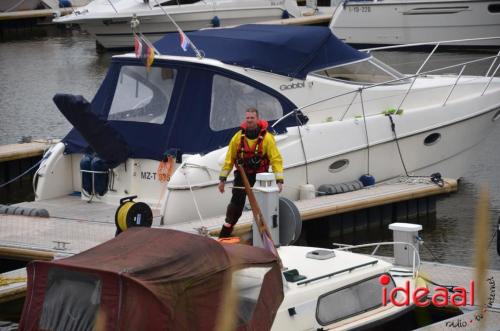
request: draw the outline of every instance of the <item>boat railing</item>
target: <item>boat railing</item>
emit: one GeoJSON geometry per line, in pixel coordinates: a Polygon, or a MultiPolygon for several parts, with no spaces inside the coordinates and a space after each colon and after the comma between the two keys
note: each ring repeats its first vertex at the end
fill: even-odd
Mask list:
{"type": "MultiPolygon", "coordinates": [[[[487,91],[493,79],[500,69],[500,61],[497,60],[500,56],[500,51],[495,55],[488,56],[460,63],[434,69],[428,70],[424,72],[421,71],[432,55],[437,47],[435,48],[420,67],[417,73],[398,78],[393,79],[378,83],[360,86],[359,88],[345,92],[310,103],[297,108],[278,119],[271,127],[274,127],[287,118],[294,115],[296,116],[301,113],[301,111],[324,102],[349,95],[353,95],[353,97],[338,120],[342,121],[350,109],[359,94],[362,109],[364,108],[363,91],[382,86],[401,82],[411,80],[411,82],[396,110],[402,109],[401,108],[411,91],[418,77],[424,76],[455,68],[460,68],[460,71],[455,81],[451,86],[451,88],[443,102],[442,106],[445,106],[460,80],[464,71],[468,65],[475,63],[483,62],[491,60],[492,61],[484,77],[489,79],[486,83],[481,93],[481,97],[487,91]]],[[[301,126],[303,124],[299,121],[298,125],[301,126]]],[[[366,117],[364,113],[362,117],[366,117]]],[[[396,47],[394,46],[386,46],[389,47],[396,47]]]]}
{"type": "Polygon", "coordinates": [[[406,247],[410,246],[413,250],[412,263],[412,270],[411,268],[413,278],[417,278],[420,267],[421,262],[419,253],[417,249],[413,244],[406,242],[399,242],[396,241],[392,242],[384,242],[372,243],[356,245],[349,245],[345,244],[333,243],[333,245],[339,247],[334,250],[345,250],[350,251],[354,249],[359,249],[363,248],[374,247],[373,251],[369,255],[374,257],[378,250],[382,246],[389,246],[402,245],[406,247]]]}

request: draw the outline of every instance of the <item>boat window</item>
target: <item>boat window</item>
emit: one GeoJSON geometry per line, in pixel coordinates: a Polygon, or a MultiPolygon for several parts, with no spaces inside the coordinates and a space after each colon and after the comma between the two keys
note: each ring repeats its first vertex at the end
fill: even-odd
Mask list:
{"type": "MultiPolygon", "coordinates": [[[[322,295],[318,300],[316,315],[318,322],[324,326],[349,317],[358,314],[374,309],[382,305],[381,290],[381,285],[379,281],[379,276],[368,279],[338,290],[322,295]]],[[[389,294],[395,286],[391,277],[391,282],[386,286],[387,290],[387,302],[389,302],[389,294]]]]}
{"type": "Polygon", "coordinates": [[[488,7],[489,12],[494,13],[500,13],[500,4],[490,4],[488,7]]]}
{"type": "Polygon", "coordinates": [[[266,267],[250,267],[233,272],[232,287],[236,293],[238,301],[236,314],[237,314],[238,325],[243,325],[248,323],[252,316],[258,301],[265,276],[272,268],[266,267]]]}
{"type": "Polygon", "coordinates": [[[49,269],[44,302],[38,328],[42,330],[93,330],[99,308],[101,295],[101,281],[95,276],[90,274],[56,268],[49,269]]]}
{"type": "Polygon", "coordinates": [[[177,70],[163,67],[151,67],[149,71],[143,66],[123,66],[119,76],[114,96],[108,117],[108,120],[141,122],[161,124],[164,122],[169,106],[177,70]]]}
{"type": "Polygon", "coordinates": [[[244,111],[251,107],[258,109],[260,118],[268,121],[275,120],[283,116],[283,109],[278,99],[249,85],[243,83],[220,75],[214,75],[212,88],[210,120],[210,128],[215,131],[219,131],[239,126],[244,118],[244,111]]]}
{"type": "Polygon", "coordinates": [[[394,84],[403,83],[408,83],[407,79],[403,79],[405,76],[386,64],[372,57],[370,59],[358,62],[352,63],[318,71],[315,73],[318,75],[329,78],[350,82],[375,84],[390,81],[397,79],[402,79],[394,84]]]}
{"type": "MultiPolygon", "coordinates": [[[[158,2],[161,6],[165,6],[182,5],[191,4],[196,3],[202,1],[200,0],[173,0],[163,1],[163,2],[158,0],[158,2]]],[[[155,3],[155,7],[158,7],[158,4],[155,3]]],[[[150,2],[154,2],[154,0],[153,1],[150,2]]]]}

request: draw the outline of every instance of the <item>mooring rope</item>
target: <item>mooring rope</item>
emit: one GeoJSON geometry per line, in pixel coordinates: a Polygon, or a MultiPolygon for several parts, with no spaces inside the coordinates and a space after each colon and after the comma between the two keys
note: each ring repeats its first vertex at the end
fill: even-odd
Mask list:
{"type": "Polygon", "coordinates": [[[40,164],[43,160],[43,158],[40,160],[32,166],[27,170],[21,174],[10,180],[1,184],[0,185],[0,189],[4,187],[21,178],[30,172],[35,168],[40,165],[40,164]]]}

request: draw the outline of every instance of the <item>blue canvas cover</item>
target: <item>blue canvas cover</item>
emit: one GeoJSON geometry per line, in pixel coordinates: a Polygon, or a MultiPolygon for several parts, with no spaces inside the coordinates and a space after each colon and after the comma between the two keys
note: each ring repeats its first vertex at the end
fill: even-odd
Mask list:
{"type": "MultiPolygon", "coordinates": [[[[165,66],[178,69],[178,73],[176,85],[172,94],[172,100],[164,123],[160,124],[125,121],[109,120],[106,126],[115,130],[126,142],[129,152],[129,157],[159,160],[163,159],[166,153],[177,152],[190,154],[199,153],[206,153],[226,145],[238,128],[232,128],[214,132],[209,126],[211,97],[213,78],[213,74],[221,74],[247,84],[254,86],[278,99],[283,109],[283,115],[290,112],[297,107],[283,96],[266,86],[245,77],[219,68],[200,65],[194,67],[170,61],[155,60],[154,67],[161,67],[165,66]]],[[[90,111],[102,119],[107,119],[121,68],[128,65],[143,66],[141,60],[130,58],[114,58],[104,81],[91,103],[90,111]]],[[[66,146],[65,152],[69,154],[73,153],[92,152],[87,141],[83,137],[77,129],[81,126],[76,126],[63,140],[66,146]]],[[[293,116],[279,124],[278,132],[284,132],[284,127],[297,124],[293,116]]],[[[107,147],[114,148],[111,141],[106,141],[107,147]]],[[[82,128],[89,125],[81,125],[82,128]]]]}
{"type": "MultiPolygon", "coordinates": [[[[321,69],[366,58],[370,56],[353,48],[336,38],[328,27],[304,26],[293,26],[250,24],[232,28],[210,29],[186,33],[190,40],[204,53],[205,57],[219,60],[224,63],[262,70],[301,79],[305,79],[308,73],[321,69]]],[[[179,33],[170,33],[154,44],[159,53],[178,56],[195,56],[194,51],[190,48],[185,52],[180,48],[179,33]]]]}
{"type": "MultiPolygon", "coordinates": [[[[220,75],[251,86],[277,99],[281,105],[284,115],[298,108],[283,95],[263,84],[229,70],[200,63],[195,64],[176,60],[155,59],[153,67],[163,67],[174,68],[178,71],[167,114],[163,123],[153,123],[113,120],[108,117],[122,67],[127,66],[145,67],[140,59],[118,57],[113,59],[107,75],[91,103],[90,110],[96,117],[105,121],[105,126],[113,129],[124,141],[127,146],[129,157],[162,160],[166,153],[176,151],[189,154],[209,152],[226,145],[238,127],[215,131],[211,129],[209,123],[210,119],[213,77],[220,75]]],[[[338,64],[356,61],[369,56],[350,48],[333,36],[328,28],[257,25],[245,25],[232,29],[217,29],[194,32],[188,34],[195,44],[205,52],[206,57],[217,59],[225,62],[299,78],[305,77],[308,72],[338,64]]],[[[93,151],[77,129],[83,129],[86,125],[77,125],[63,140],[66,145],[66,153],[80,153],[93,151]]],[[[184,52],[179,45],[179,35],[175,33],[166,36],[155,44],[161,53],[184,56],[194,56],[193,51],[184,52]]],[[[276,132],[284,132],[286,127],[298,124],[294,116],[290,116],[276,127],[276,132]]],[[[106,149],[119,148],[110,141],[106,141],[106,149]]]]}

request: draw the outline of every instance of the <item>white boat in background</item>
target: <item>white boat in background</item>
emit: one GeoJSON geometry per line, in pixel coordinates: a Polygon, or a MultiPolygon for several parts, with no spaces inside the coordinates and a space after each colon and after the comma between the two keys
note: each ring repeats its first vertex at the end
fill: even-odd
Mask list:
{"type": "MultiPolygon", "coordinates": [[[[343,5],[339,7],[330,24],[334,34],[349,44],[362,45],[388,45],[418,43],[446,40],[461,40],[473,38],[486,38],[496,36],[500,33],[500,0],[440,0],[436,1],[420,0],[346,0],[343,5]]],[[[469,46],[473,47],[500,46],[500,39],[491,39],[454,43],[453,46],[469,46]]]]}
{"type": "Polygon", "coordinates": [[[0,2],[0,12],[10,12],[36,9],[40,3],[40,0],[3,0],[1,1],[0,2]]]}
{"type": "Polygon", "coordinates": [[[149,39],[154,42],[161,38],[165,33],[177,31],[174,25],[165,14],[166,10],[184,31],[192,31],[210,27],[229,26],[273,20],[290,17],[298,17],[302,15],[301,11],[294,0],[211,0],[205,1],[195,0],[95,0],[86,6],[79,8],[72,14],[54,19],[54,22],[64,24],[77,24],[84,30],[90,33],[100,45],[107,49],[129,48],[133,47],[133,38],[130,23],[133,15],[137,15],[140,25],[140,31],[149,39]]]}
{"type": "Polygon", "coordinates": [[[188,34],[190,38],[205,54],[206,58],[198,59],[192,50],[182,51],[176,34],[167,35],[154,45],[160,53],[149,72],[134,54],[114,56],[107,76],[91,104],[73,96],[57,96],[54,100],[76,128],[47,154],[35,176],[37,201],[60,198],[77,191],[82,193],[82,200],[93,199],[116,206],[123,196],[133,195],[158,209],[160,224],[172,224],[224,214],[231,194],[217,191],[218,176],[225,157],[228,142],[241,123],[244,109],[254,107],[260,110],[262,118],[274,126],[276,141],[284,159],[285,185],[282,195],[292,200],[298,200],[301,184],[337,184],[359,179],[361,175],[372,174],[378,182],[398,177],[405,173],[428,176],[437,171],[450,178],[462,177],[471,161],[470,151],[481,142],[496,125],[500,116],[500,84],[498,55],[450,66],[458,71],[475,62],[483,61],[491,68],[481,76],[440,74],[440,68],[430,71],[420,70],[412,76],[404,75],[378,60],[369,52],[358,51],[338,40],[328,28],[269,25],[246,25],[230,29],[209,29],[188,34]],[[166,155],[174,155],[177,165],[165,165],[166,155]],[[89,174],[93,170],[95,175],[95,186],[89,174]]]}

